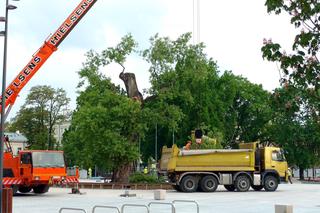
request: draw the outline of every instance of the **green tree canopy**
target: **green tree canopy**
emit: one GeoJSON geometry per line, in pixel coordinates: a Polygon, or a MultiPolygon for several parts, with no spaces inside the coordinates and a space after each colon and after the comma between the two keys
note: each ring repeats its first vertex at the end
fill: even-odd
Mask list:
{"type": "Polygon", "coordinates": [[[61,89],[62,88],[55,89],[49,86],[36,86],[31,88],[30,92],[27,97],[25,104],[22,106],[17,115],[13,120],[9,130],[14,131],[19,131],[25,134],[28,139],[29,146],[33,149],[49,149],[51,150],[57,148],[58,144],[55,144],[55,140],[53,136],[54,125],[60,122],[67,120],[69,116],[69,114],[66,110],[71,99],[67,98],[65,90],[61,89]]]}
{"type": "Polygon", "coordinates": [[[155,123],[158,128],[159,148],[163,145],[171,145],[174,137],[176,143],[181,146],[185,144],[192,130],[199,128],[203,129],[206,133],[214,136],[225,146],[230,146],[235,145],[235,142],[240,140],[251,141],[260,139],[263,135],[265,131],[264,127],[270,119],[270,108],[268,104],[270,94],[263,89],[262,86],[253,84],[244,78],[234,75],[229,72],[221,72],[218,67],[215,61],[207,56],[204,51],[205,47],[204,44],[190,45],[191,34],[187,33],[174,40],[164,37],[155,36],[150,39],[151,45],[147,50],[143,51],[143,56],[151,65],[149,71],[151,75],[151,80],[152,86],[149,91],[152,98],[146,103],[145,107],[150,109],[153,113],[153,122],[145,139],[150,142],[150,146],[144,146],[145,151],[152,154],[154,149],[155,131],[155,123]]]}

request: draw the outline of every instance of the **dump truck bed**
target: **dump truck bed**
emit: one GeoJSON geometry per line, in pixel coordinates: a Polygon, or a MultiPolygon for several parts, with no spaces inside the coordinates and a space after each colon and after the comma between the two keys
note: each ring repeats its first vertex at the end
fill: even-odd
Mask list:
{"type": "Polygon", "coordinates": [[[162,155],[160,164],[160,168],[169,172],[180,172],[211,171],[254,171],[255,160],[254,153],[254,149],[236,149],[232,150],[224,149],[198,150],[181,150],[175,145],[171,148],[164,147],[162,151],[162,155]]]}

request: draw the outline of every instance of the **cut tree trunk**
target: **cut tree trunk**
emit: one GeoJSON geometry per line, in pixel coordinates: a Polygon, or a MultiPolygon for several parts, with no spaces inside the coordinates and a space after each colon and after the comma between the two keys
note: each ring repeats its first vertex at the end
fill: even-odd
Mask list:
{"type": "Polygon", "coordinates": [[[122,183],[128,183],[129,181],[129,177],[133,170],[133,163],[129,163],[124,165],[123,165],[114,170],[112,180],[113,182],[122,183]]]}
{"type": "Polygon", "coordinates": [[[142,104],[143,102],[143,97],[141,93],[139,92],[138,87],[136,81],[135,74],[133,73],[127,73],[121,72],[119,76],[119,77],[124,83],[126,88],[127,94],[128,97],[140,101],[142,104]]]}

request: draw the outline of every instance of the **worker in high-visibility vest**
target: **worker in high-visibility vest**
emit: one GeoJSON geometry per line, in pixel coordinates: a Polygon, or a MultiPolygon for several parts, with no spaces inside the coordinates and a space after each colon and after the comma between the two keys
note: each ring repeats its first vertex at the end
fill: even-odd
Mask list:
{"type": "Polygon", "coordinates": [[[146,166],[143,171],[145,173],[143,174],[148,174],[148,170],[146,166]]]}
{"type": "Polygon", "coordinates": [[[92,176],[92,169],[90,167],[88,170],[88,177],[91,178],[92,176]]]}

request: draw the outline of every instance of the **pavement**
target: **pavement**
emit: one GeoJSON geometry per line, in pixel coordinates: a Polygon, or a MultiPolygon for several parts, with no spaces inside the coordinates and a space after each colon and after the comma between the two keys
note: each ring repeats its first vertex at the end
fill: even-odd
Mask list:
{"type": "MultiPolygon", "coordinates": [[[[293,211],[296,213],[320,213],[320,184],[281,184],[276,192],[267,192],[263,191],[257,192],[253,191],[243,192],[227,192],[221,185],[215,193],[183,193],[172,190],[166,191],[166,200],[154,200],[154,191],[136,190],[129,190],[130,194],[136,194],[136,197],[119,197],[125,192],[124,190],[90,189],[81,189],[85,194],[81,195],[77,194],[69,194],[72,189],[60,188],[51,188],[48,193],[41,195],[37,195],[30,193],[18,195],[13,198],[13,213],[35,213],[39,212],[54,213],[58,213],[60,208],[64,207],[73,208],[81,208],[90,213],[95,205],[105,205],[118,207],[120,209],[123,204],[132,204],[147,205],[151,202],[161,202],[170,203],[174,200],[193,200],[199,203],[200,209],[199,213],[213,213],[218,212],[229,213],[274,213],[275,204],[293,205],[293,211]]],[[[197,213],[196,208],[194,204],[190,203],[176,203],[176,213],[197,213]]],[[[152,204],[150,210],[151,213],[171,213],[171,206],[167,204],[160,205],[152,204]]],[[[143,213],[147,211],[141,207],[125,207],[125,213],[143,213]]],[[[117,212],[113,210],[101,209],[96,209],[95,213],[110,212],[117,212]]],[[[76,211],[61,211],[71,213],[76,211]]]]}

